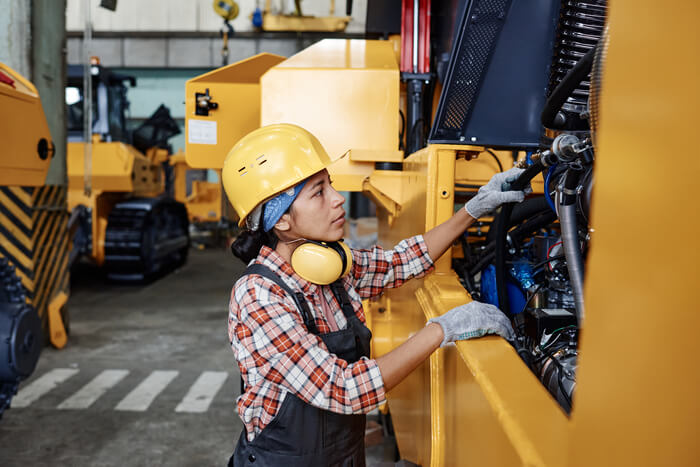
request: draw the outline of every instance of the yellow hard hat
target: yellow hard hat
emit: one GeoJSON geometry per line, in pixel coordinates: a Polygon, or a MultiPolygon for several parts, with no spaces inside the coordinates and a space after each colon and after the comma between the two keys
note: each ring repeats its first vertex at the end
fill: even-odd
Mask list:
{"type": "Polygon", "coordinates": [[[239,217],[239,226],[244,226],[247,216],[260,204],[329,166],[332,161],[318,139],[304,128],[291,124],[273,124],[255,130],[238,141],[229,152],[224,162],[222,173],[222,179],[225,192],[239,217]]]}

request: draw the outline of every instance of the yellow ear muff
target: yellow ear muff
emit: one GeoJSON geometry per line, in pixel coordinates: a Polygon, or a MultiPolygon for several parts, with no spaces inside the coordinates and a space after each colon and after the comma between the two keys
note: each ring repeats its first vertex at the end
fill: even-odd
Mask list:
{"type": "Polygon", "coordinates": [[[298,275],[309,282],[321,285],[326,285],[334,282],[348,273],[352,266],[352,255],[350,249],[342,241],[329,243],[312,241],[308,241],[295,249],[292,255],[291,262],[293,268],[298,275]]]}

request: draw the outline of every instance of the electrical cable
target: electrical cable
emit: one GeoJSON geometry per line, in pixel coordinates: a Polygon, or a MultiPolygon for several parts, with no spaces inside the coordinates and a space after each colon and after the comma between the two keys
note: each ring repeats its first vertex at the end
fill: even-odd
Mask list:
{"type": "Polygon", "coordinates": [[[550,184],[552,175],[557,165],[556,164],[548,168],[544,183],[544,194],[545,198],[553,211],[556,213],[556,207],[553,200],[551,196],[550,184]]]}
{"type": "Polygon", "coordinates": [[[551,336],[556,335],[555,339],[550,342],[548,342],[544,345],[539,346],[541,350],[547,349],[548,348],[552,346],[556,341],[563,333],[555,334],[566,329],[572,328],[576,328],[576,326],[574,325],[567,325],[569,326],[564,326],[554,330],[550,335],[551,336]]]}
{"type": "Polygon", "coordinates": [[[495,160],[499,168],[499,172],[503,172],[504,170],[503,166],[496,154],[490,149],[486,148],[485,151],[486,152],[492,156],[495,160]]]}
{"type": "Polygon", "coordinates": [[[546,265],[549,263],[563,259],[565,259],[565,255],[561,254],[553,257],[549,257],[544,261],[537,263],[533,266],[532,265],[533,270],[535,270],[542,266],[546,265]]]}

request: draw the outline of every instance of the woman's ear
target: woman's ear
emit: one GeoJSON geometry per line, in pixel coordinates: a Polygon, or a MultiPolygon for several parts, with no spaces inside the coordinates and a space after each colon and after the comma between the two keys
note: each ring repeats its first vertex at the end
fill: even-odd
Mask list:
{"type": "Polygon", "coordinates": [[[275,225],[274,227],[278,230],[284,232],[288,231],[291,227],[290,222],[290,214],[285,212],[275,225]]]}

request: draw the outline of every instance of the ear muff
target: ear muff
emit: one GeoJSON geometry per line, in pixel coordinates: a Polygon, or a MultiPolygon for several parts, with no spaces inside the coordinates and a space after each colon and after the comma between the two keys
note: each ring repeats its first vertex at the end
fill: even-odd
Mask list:
{"type": "Polygon", "coordinates": [[[321,285],[327,285],[346,275],[350,270],[352,266],[352,255],[350,249],[342,241],[326,243],[309,240],[295,249],[291,259],[292,267],[298,275],[309,282],[321,285]]]}

